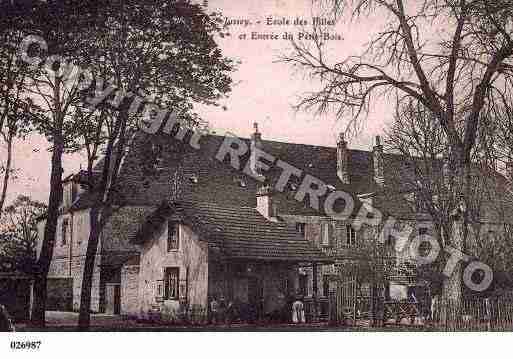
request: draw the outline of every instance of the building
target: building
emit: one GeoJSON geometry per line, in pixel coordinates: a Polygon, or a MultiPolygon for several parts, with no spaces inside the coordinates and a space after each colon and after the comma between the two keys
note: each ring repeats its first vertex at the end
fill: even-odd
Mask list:
{"type": "MultiPolygon", "coordinates": [[[[318,308],[318,315],[326,314],[329,293],[349,281],[356,281],[356,274],[347,269],[353,264],[368,263],[374,258],[368,255],[378,248],[379,258],[396,264],[394,242],[377,243],[376,227],[358,215],[364,207],[374,206],[421,231],[430,223],[425,215],[407,204],[412,190],[402,185],[405,171],[403,159],[399,155],[385,154],[378,138],[372,151],[350,150],[341,136],[335,148],[264,140],[256,125],[252,139],[242,139],[229,155],[223,149],[227,136],[203,135],[198,146],[191,146],[168,135],[139,135],[133,141],[122,163],[117,201],[119,206],[102,231],[95,266],[91,310],[145,317],[149,312],[178,312],[180,300],[204,309],[213,296],[250,303],[265,315],[274,311],[286,295],[301,295],[309,306],[318,308]],[[338,189],[353,195],[355,207],[350,217],[338,220],[324,212],[326,198],[338,189]],[[262,151],[270,155],[264,161],[283,164],[265,169],[257,167],[262,151]],[[286,163],[290,175],[284,186],[282,174],[286,163]],[[305,178],[309,178],[306,195],[298,195],[305,192],[305,178]]],[[[84,176],[78,174],[63,181],[65,194],[49,278],[49,287],[59,288],[63,298],[73,298],[65,309],[79,310],[82,271],[89,232],[89,209],[95,194],[82,189],[84,176]]],[[[361,296],[370,295],[370,284],[359,279],[361,296]]],[[[45,224],[40,221],[40,234],[45,224]]]]}

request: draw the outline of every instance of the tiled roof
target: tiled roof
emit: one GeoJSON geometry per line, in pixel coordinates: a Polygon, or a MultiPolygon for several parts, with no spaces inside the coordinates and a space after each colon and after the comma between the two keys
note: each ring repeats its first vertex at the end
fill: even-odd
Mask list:
{"type": "Polygon", "coordinates": [[[224,257],[234,259],[240,259],[272,261],[276,260],[283,261],[306,262],[310,261],[331,262],[319,249],[298,234],[294,228],[283,222],[272,222],[263,217],[256,209],[249,207],[220,205],[212,203],[197,202],[193,203],[187,202],[181,202],[170,207],[164,204],[150,217],[132,240],[136,243],[142,243],[169,216],[177,216],[201,234],[201,238],[219,247],[224,257]]]}
{"type": "MultiPolygon", "coordinates": [[[[162,200],[171,198],[171,183],[178,172],[181,179],[180,198],[190,202],[216,203],[220,205],[256,207],[256,190],[262,184],[239,170],[231,168],[227,159],[223,164],[215,158],[225,137],[214,135],[202,136],[198,151],[166,134],[152,135],[141,133],[134,141],[123,162],[119,177],[117,202],[121,205],[136,206],[159,206],[162,200]],[[163,159],[157,171],[153,165],[151,150],[154,143],[158,143],[162,148],[163,159]]],[[[349,149],[349,162],[350,184],[342,184],[337,175],[337,148],[263,140],[262,149],[276,158],[293,166],[321,180],[327,184],[352,194],[377,193],[373,205],[386,213],[402,219],[415,219],[415,213],[403,196],[412,190],[413,177],[414,171],[401,155],[384,153],[384,166],[385,188],[381,189],[374,183],[373,152],[349,149]]],[[[291,183],[282,193],[275,193],[274,200],[278,213],[302,215],[323,215],[321,198],[321,211],[309,208],[308,195],[303,203],[297,202],[294,197],[301,180],[292,176],[291,183]]],[[[71,209],[88,208],[94,199],[92,194],[84,193],[71,209]]],[[[282,171],[275,165],[270,171],[264,173],[271,186],[276,183],[282,171]]],[[[249,158],[249,151],[241,160],[241,166],[244,167],[249,158]]],[[[241,138],[249,148],[251,140],[241,138]]],[[[358,211],[360,203],[357,199],[354,214],[358,211]]]]}
{"type": "MultiPolygon", "coordinates": [[[[202,149],[196,150],[166,135],[152,136],[142,134],[136,139],[125,159],[120,174],[118,201],[123,205],[157,206],[164,198],[169,198],[171,191],[170,183],[180,163],[180,173],[183,180],[181,197],[194,202],[205,202],[252,207],[256,206],[256,191],[260,183],[238,170],[231,168],[228,163],[221,163],[216,159],[216,155],[224,140],[222,136],[211,135],[203,136],[200,143],[202,149]],[[158,171],[152,168],[150,155],[152,142],[161,143],[163,150],[163,160],[158,171]],[[196,184],[191,181],[192,177],[197,179],[196,184]]],[[[369,192],[373,188],[371,158],[372,153],[350,150],[350,162],[351,184],[347,185],[341,183],[336,174],[336,148],[277,142],[262,140],[263,150],[283,161],[321,180],[327,184],[351,193],[369,192]]],[[[291,177],[296,186],[286,188],[284,192],[276,195],[277,210],[281,213],[320,215],[309,207],[306,199],[304,203],[298,203],[293,197],[301,180],[291,177]]],[[[92,202],[91,195],[86,193],[74,204],[73,209],[87,208],[92,202]]],[[[271,185],[276,183],[281,173],[281,168],[275,167],[265,174],[271,185]]],[[[249,153],[240,160],[243,167],[249,158],[249,153]]],[[[249,147],[250,139],[242,139],[249,147]]]]}

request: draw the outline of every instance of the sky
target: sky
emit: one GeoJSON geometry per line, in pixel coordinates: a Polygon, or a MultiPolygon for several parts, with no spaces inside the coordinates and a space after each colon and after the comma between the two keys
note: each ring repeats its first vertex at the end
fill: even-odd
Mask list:
{"type": "MultiPolygon", "coordinates": [[[[335,146],[338,133],[345,128],[349,119],[336,120],[333,113],[320,118],[311,113],[296,112],[293,108],[302,94],[313,89],[313,83],[300,72],[295,71],[288,65],[277,61],[279,56],[291,53],[290,43],[286,40],[240,40],[239,35],[246,33],[248,37],[251,32],[281,34],[286,31],[296,35],[300,28],[289,25],[266,25],[267,18],[295,20],[296,16],[310,21],[312,16],[311,0],[209,0],[209,10],[220,10],[229,20],[249,20],[253,24],[249,26],[231,25],[230,36],[217,40],[225,55],[241,62],[233,76],[234,86],[229,98],[222,102],[226,110],[219,107],[200,108],[199,112],[217,133],[228,131],[247,138],[253,132],[253,123],[257,122],[263,139],[328,146],[335,146]]],[[[8,202],[20,194],[28,195],[46,203],[49,190],[50,160],[49,145],[42,136],[32,135],[16,143],[14,167],[20,169],[10,184],[8,202]]],[[[340,59],[358,52],[382,20],[378,15],[362,23],[340,23],[330,31],[339,34],[344,40],[331,40],[329,54],[332,59],[340,59]]],[[[391,118],[391,110],[384,100],[378,99],[357,136],[348,139],[350,148],[370,149],[375,135],[380,135],[391,118]]],[[[65,175],[75,172],[87,163],[85,155],[76,154],[64,156],[65,175]]],[[[5,150],[0,148],[0,156],[5,156],[5,150]]]]}

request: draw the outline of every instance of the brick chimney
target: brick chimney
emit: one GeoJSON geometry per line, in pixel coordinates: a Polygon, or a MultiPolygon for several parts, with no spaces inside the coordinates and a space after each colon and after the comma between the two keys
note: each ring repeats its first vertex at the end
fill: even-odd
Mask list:
{"type": "Polygon", "coordinates": [[[350,184],[349,163],[349,152],[347,147],[347,143],[344,138],[344,134],[345,133],[341,132],[338,139],[337,144],[337,175],[341,182],[345,184],[350,184]]]}
{"type": "Polygon", "coordinates": [[[509,160],[506,164],[506,176],[512,183],[513,181],[513,159],[509,159],[509,160]]]}
{"type": "Polygon", "coordinates": [[[256,149],[261,149],[262,147],[261,133],[259,131],[257,122],[255,122],[254,125],[254,132],[251,137],[250,151],[250,168],[253,174],[258,175],[260,174],[256,164],[256,149]]]}
{"type": "Polygon", "coordinates": [[[267,185],[260,187],[257,191],[256,195],[257,199],[257,211],[263,216],[267,219],[274,222],[278,222],[277,215],[276,205],[274,202],[273,195],[273,191],[270,186],[267,185]]]}
{"type": "Polygon", "coordinates": [[[373,159],[374,177],[374,182],[380,186],[384,186],[384,168],[383,147],[381,144],[381,140],[380,136],[376,136],[376,142],[373,148],[373,159]]]}

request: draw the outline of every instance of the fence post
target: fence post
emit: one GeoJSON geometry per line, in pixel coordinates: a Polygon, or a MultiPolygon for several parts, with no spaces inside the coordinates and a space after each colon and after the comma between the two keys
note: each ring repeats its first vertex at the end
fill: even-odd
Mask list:
{"type": "Polygon", "coordinates": [[[353,285],[353,325],[356,326],[356,318],[357,302],[357,298],[358,298],[357,294],[357,290],[356,285],[357,287],[356,280],[353,285]]]}
{"type": "Polygon", "coordinates": [[[449,316],[449,301],[450,300],[446,299],[443,304],[444,306],[443,312],[444,314],[444,322],[445,331],[448,331],[448,328],[447,323],[448,325],[447,319],[449,316]]]}

